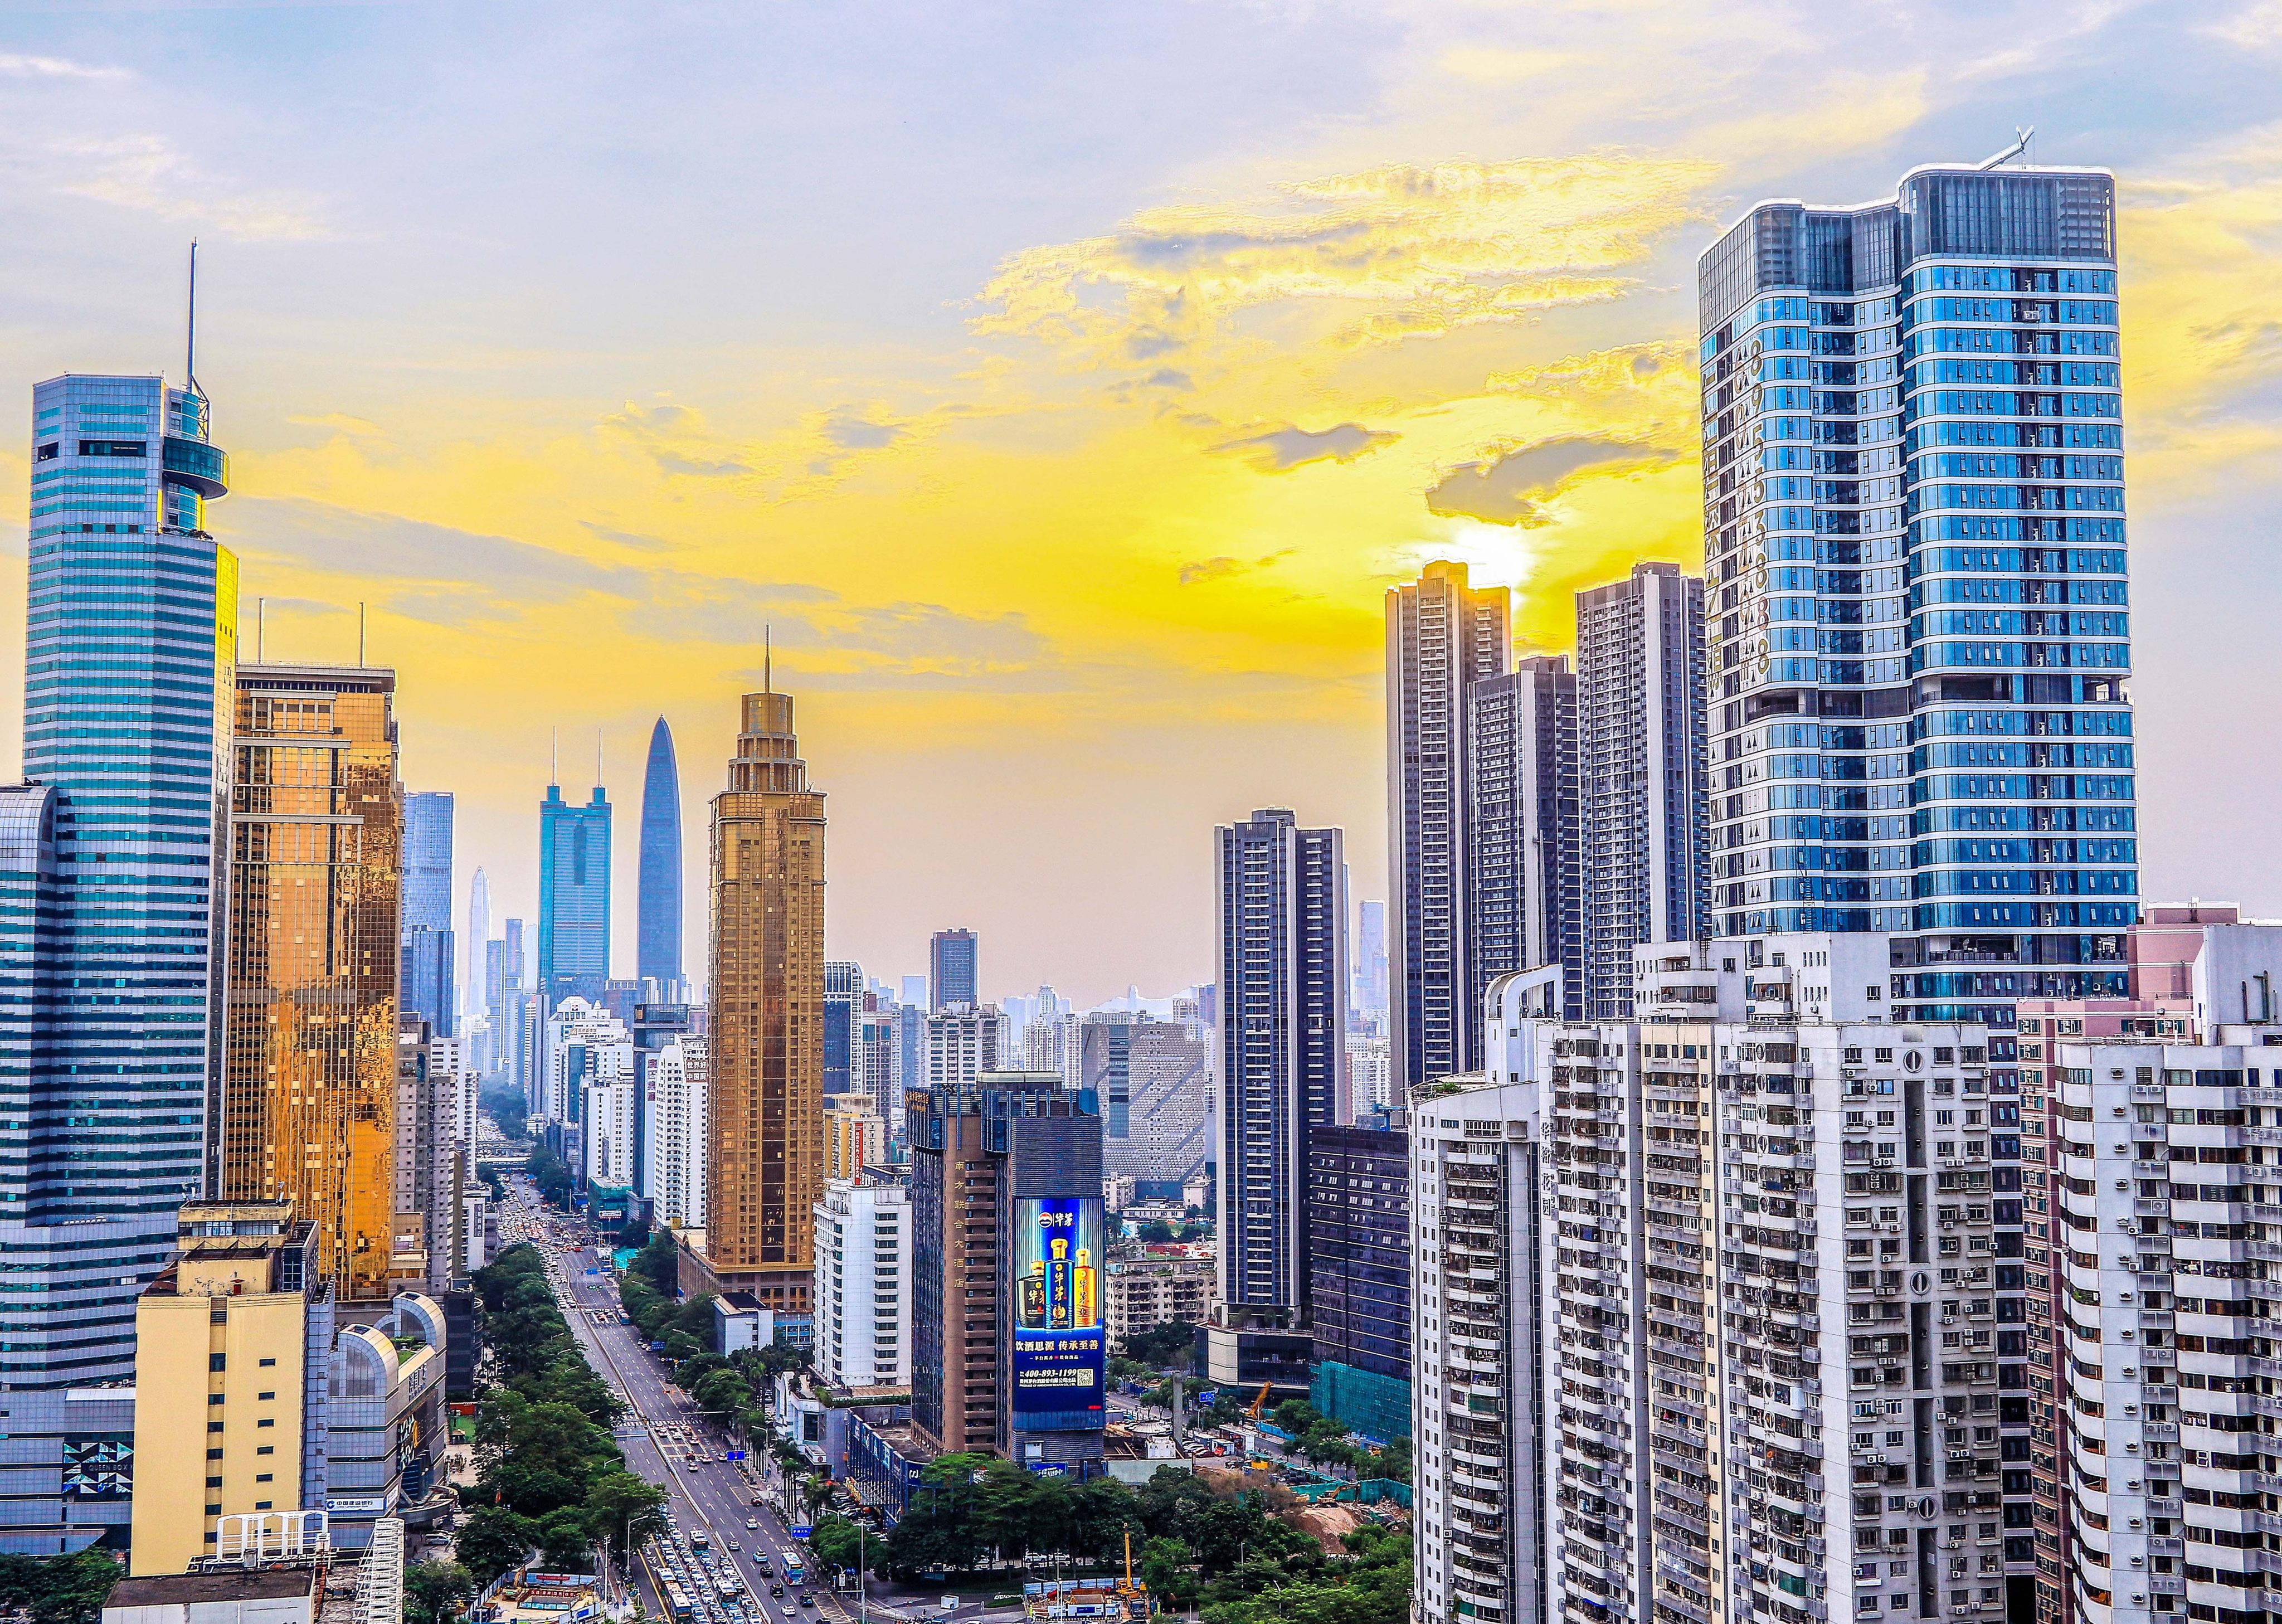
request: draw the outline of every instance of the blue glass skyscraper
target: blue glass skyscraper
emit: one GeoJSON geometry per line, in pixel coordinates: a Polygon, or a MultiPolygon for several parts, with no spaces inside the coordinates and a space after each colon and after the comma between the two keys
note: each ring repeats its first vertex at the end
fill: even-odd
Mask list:
{"type": "Polygon", "coordinates": [[[1863,930],[1894,933],[1893,1016],[2010,1023],[2016,998],[2123,996],[2123,934],[2138,910],[2113,177],[2102,171],[1929,167],[1905,175],[1894,200],[1845,210],[1766,202],[1724,235],[1700,261],[1712,815],[1712,919],[1719,935],[1863,930]]]}
{"type": "Polygon", "coordinates": [[[657,983],[659,996],[669,1002],[678,1001],[682,973],[683,906],[682,902],[683,859],[678,769],[671,729],[662,715],[655,723],[646,767],[641,815],[638,903],[637,978],[657,983]]]}
{"type": "Polygon", "coordinates": [[[454,803],[450,792],[413,792],[405,796],[400,1011],[426,1019],[438,1036],[455,1034],[454,936],[452,918],[454,803]]]}
{"type": "Polygon", "coordinates": [[[226,749],[236,656],[236,560],[204,531],[204,502],[226,492],[226,460],[208,441],[207,403],[196,388],[169,389],[160,377],[64,375],[34,388],[24,750],[27,780],[0,810],[0,883],[34,904],[0,922],[9,1041],[0,1073],[0,1270],[13,1284],[0,1308],[0,1383],[20,1387],[78,1387],[132,1373],[135,1299],[172,1247],[176,1206],[201,1192],[211,1077],[218,1069],[221,913],[214,889],[227,807],[226,749]]]}
{"type": "Polygon", "coordinates": [[[589,804],[577,807],[564,801],[559,785],[550,785],[540,808],[540,913],[538,944],[539,991],[548,1011],[573,994],[600,1004],[609,975],[611,891],[611,810],[602,786],[594,786],[589,804]]]}

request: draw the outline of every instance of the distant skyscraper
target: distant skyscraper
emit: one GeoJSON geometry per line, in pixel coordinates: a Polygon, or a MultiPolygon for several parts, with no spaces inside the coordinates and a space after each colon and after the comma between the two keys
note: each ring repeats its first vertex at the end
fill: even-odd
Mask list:
{"type": "Polygon", "coordinates": [[[1365,900],[1358,903],[1358,931],[1354,952],[1355,1005],[1383,1021],[1389,1015],[1389,969],[1386,936],[1386,905],[1381,901],[1365,900]]]}
{"type": "Polygon", "coordinates": [[[1890,200],[1837,210],[1777,201],[1758,205],[1702,256],[1698,265],[1707,571],[1719,594],[1709,658],[1717,781],[1715,927],[1724,936],[1808,930],[1898,932],[1894,1018],[2012,1023],[2015,998],[2116,997],[2125,992],[2123,935],[2137,913],[2136,831],[2113,176],[2104,172],[2007,165],[1913,169],[1890,200]]]}
{"type": "Polygon", "coordinates": [[[0,1053],[0,1270],[9,1281],[0,1381],[15,1387],[84,1387],[131,1375],[136,1292],[156,1274],[173,1246],[174,1208],[200,1193],[220,1068],[223,844],[236,634],[237,560],[204,531],[204,501],[225,493],[226,459],[208,440],[207,403],[196,388],[169,389],[159,377],[61,376],[34,388],[22,770],[32,784],[9,794],[12,844],[0,864],[18,897],[47,896],[52,911],[0,921],[20,1040],[0,1053]]]}
{"type": "Polygon", "coordinates": [[[1672,564],[1643,563],[1626,579],[1578,594],[1578,749],[1584,902],[1584,1018],[1626,1018],[1633,1009],[1633,947],[1642,941],[1692,941],[1707,933],[1706,750],[1704,742],[1703,583],[1672,564]]]}
{"type": "Polygon", "coordinates": [[[224,1201],[289,1201],[311,1227],[307,1264],[345,1300],[384,1301],[391,1295],[396,1156],[398,879],[401,830],[393,671],[351,666],[245,664],[237,667],[233,836],[229,915],[231,977],[225,1026],[221,1143],[213,1194],[224,1201]]]}
{"type": "Polygon", "coordinates": [[[753,1294],[765,1307],[794,1313],[809,1311],[815,1202],[822,1191],[825,796],[810,787],[795,733],[791,696],[766,691],[743,695],[741,726],[726,791],[713,799],[711,812],[712,1024],[710,1033],[710,1153],[707,1180],[707,1265],[724,1286],[753,1294]]]}
{"type": "Polygon", "coordinates": [[[1479,1035],[1468,997],[1470,886],[1464,779],[1468,685],[1506,673],[1510,657],[1509,594],[1503,587],[1471,589],[1463,563],[1428,563],[1417,583],[1391,589],[1386,602],[1386,694],[1390,910],[1393,921],[1393,1053],[1397,1089],[1471,1068],[1478,1058],[1479,1035]]]}
{"type": "Polygon", "coordinates": [[[827,961],[825,967],[823,1050],[824,1091],[827,1095],[846,1092],[854,1085],[852,1060],[856,1019],[863,995],[864,976],[861,964],[852,961],[827,961]]]}
{"type": "Polygon", "coordinates": [[[1093,1017],[1071,1030],[1079,1048],[1082,1085],[1098,1092],[1104,1124],[1104,1170],[1107,1176],[1123,1175],[1173,1186],[1201,1173],[1212,1153],[1206,1106],[1211,1068],[1209,1036],[1190,1024],[1158,1021],[1144,1015],[1137,1019],[1093,1017]]]}
{"type": "Polygon", "coordinates": [[[1565,657],[1530,657],[1512,673],[1478,680],[1468,689],[1469,742],[1466,777],[1471,907],[1467,1007],[1478,1013],[1488,983],[1509,972],[1557,963],[1565,969],[1564,998],[1572,1015],[1582,1009],[1584,923],[1577,773],[1577,684],[1565,657]]]}
{"type": "Polygon", "coordinates": [[[959,1004],[954,1007],[925,1015],[923,1082],[914,1082],[911,1086],[956,1086],[972,1083],[983,1073],[1013,1069],[1006,1019],[996,1005],[959,1004]]]}
{"type": "Polygon", "coordinates": [[[453,927],[454,800],[449,792],[415,792],[404,796],[403,913],[400,927],[400,1013],[427,1021],[437,1035],[450,1036],[456,1032],[455,956],[456,935],[453,927]]]}
{"type": "Polygon", "coordinates": [[[481,1017],[489,1012],[486,951],[490,941],[491,911],[487,874],[480,865],[472,876],[462,944],[462,967],[460,989],[463,1014],[481,1017]]]}
{"type": "Polygon", "coordinates": [[[905,1006],[924,1008],[928,1005],[928,982],[926,976],[905,975],[900,978],[901,991],[898,1002],[905,1006]]]}
{"type": "Polygon", "coordinates": [[[1266,810],[1216,831],[1215,916],[1218,921],[1219,980],[1228,1007],[1220,1026],[1220,1300],[1228,1304],[1305,1311],[1307,1282],[1306,1175],[1310,1131],[1350,1120],[1345,1043],[1348,971],[1342,833],[1337,828],[1300,829],[1289,811],[1266,810]]]}
{"type": "Polygon", "coordinates": [[[597,783],[586,805],[575,807],[563,799],[559,785],[550,785],[539,809],[540,866],[537,990],[550,1007],[574,994],[599,1006],[608,981],[611,900],[611,808],[603,788],[597,783]]]}
{"type": "Polygon", "coordinates": [[[930,938],[929,978],[933,1010],[940,1011],[953,1005],[974,1005],[979,1003],[979,939],[972,930],[962,928],[938,931],[930,938]]]}
{"type": "Polygon", "coordinates": [[[637,980],[656,980],[662,997],[671,1002],[682,998],[683,865],[680,801],[677,764],[670,727],[661,715],[653,727],[645,774],[641,817],[638,908],[637,980]]]}

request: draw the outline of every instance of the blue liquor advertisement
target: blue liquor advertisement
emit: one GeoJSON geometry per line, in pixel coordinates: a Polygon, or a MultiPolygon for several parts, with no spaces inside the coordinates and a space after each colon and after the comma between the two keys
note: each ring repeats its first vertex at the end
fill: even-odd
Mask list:
{"type": "Polygon", "coordinates": [[[1023,1198],[1015,1202],[1013,1408],[1031,1428],[1069,1428],[1101,1426],[1104,1411],[1106,1344],[1102,1315],[1103,1203],[1099,1198],[1023,1198]]]}

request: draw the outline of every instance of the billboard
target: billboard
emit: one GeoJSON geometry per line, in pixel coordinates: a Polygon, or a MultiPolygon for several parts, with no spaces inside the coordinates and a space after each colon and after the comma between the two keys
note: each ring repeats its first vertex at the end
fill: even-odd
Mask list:
{"type": "Polygon", "coordinates": [[[1102,1297],[1104,1205],[1100,1198],[1018,1198],[1014,1212],[1013,1398],[1017,1428],[1073,1429],[1103,1425],[1106,1356],[1102,1297]]]}

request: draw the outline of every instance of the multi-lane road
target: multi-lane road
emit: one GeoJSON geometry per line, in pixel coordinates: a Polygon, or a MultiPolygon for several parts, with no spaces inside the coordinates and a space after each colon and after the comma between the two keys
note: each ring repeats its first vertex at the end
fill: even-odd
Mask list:
{"type": "MultiPolygon", "coordinates": [[[[664,1548],[649,1552],[640,1581],[654,1612],[671,1620],[664,1588],[668,1577],[679,1581],[695,1610],[696,1624],[781,1624],[821,1614],[838,1624],[857,1616],[856,1597],[832,1594],[822,1576],[810,1572],[803,1587],[783,1585],[787,1561],[806,1559],[772,1506],[755,1504],[765,1461],[728,1462],[718,1434],[669,1384],[636,1329],[622,1323],[615,1283],[563,1219],[540,1205],[526,1183],[511,1179],[501,1236],[509,1242],[529,1240],[541,1250],[556,1300],[589,1362],[626,1406],[627,1413],[614,1434],[630,1470],[665,1489],[675,1531],[664,1548]],[[722,1597],[717,1580],[734,1571],[743,1583],[742,1599],[722,1597]],[[772,1574],[762,1573],[760,1558],[766,1558],[772,1574]]],[[[874,1600],[864,1611],[894,1624],[904,1613],[874,1600]]]]}

